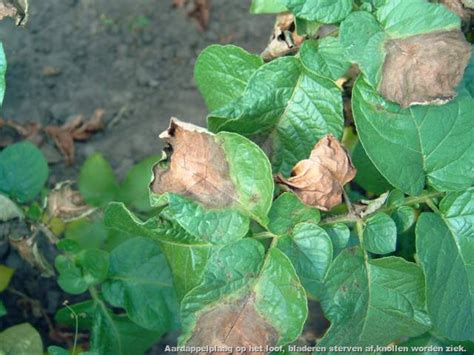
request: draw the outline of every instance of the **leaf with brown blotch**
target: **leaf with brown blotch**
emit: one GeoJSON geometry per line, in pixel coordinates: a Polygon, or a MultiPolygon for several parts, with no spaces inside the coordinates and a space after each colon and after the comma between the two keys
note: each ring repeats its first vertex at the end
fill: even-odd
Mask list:
{"type": "Polygon", "coordinates": [[[389,40],[386,45],[387,54],[383,67],[382,81],[379,89],[383,96],[389,100],[399,103],[404,108],[417,104],[442,104],[451,99],[456,95],[455,89],[461,80],[471,55],[471,47],[460,30],[440,32],[418,35],[403,39],[389,40]]]}
{"type": "Polygon", "coordinates": [[[244,347],[248,349],[246,354],[262,354],[267,347],[272,347],[276,345],[279,337],[275,328],[256,311],[255,306],[255,297],[249,297],[230,301],[225,303],[223,302],[201,314],[197,321],[196,327],[192,336],[186,344],[186,346],[204,347],[207,346],[217,347],[224,351],[216,351],[214,354],[228,354],[229,352],[224,350],[225,348],[232,349],[239,347],[244,347]],[[256,351],[250,351],[251,348],[256,351]],[[261,351],[257,351],[260,347],[261,351]]]}
{"type": "Polygon", "coordinates": [[[209,208],[230,207],[237,198],[234,186],[230,178],[229,167],[222,146],[216,142],[215,136],[204,129],[194,125],[182,122],[172,117],[169,129],[159,135],[169,146],[172,153],[169,157],[168,166],[164,166],[163,162],[157,164],[154,168],[154,178],[151,184],[151,191],[159,195],[170,192],[189,197],[194,200],[209,208]]]}
{"type": "Polygon", "coordinates": [[[64,182],[60,183],[49,193],[47,200],[47,210],[50,218],[56,217],[59,218],[65,222],[73,221],[82,218],[92,213],[95,209],[94,207],[87,205],[79,192],[72,189],[72,184],[69,180],[64,182]]]}
{"type": "Polygon", "coordinates": [[[272,35],[268,44],[264,51],[262,52],[261,56],[266,62],[276,58],[296,52],[305,38],[297,34],[295,24],[294,16],[290,13],[282,13],[277,16],[272,35]]]}
{"type": "Polygon", "coordinates": [[[356,170],[353,166],[349,156],[345,150],[337,140],[331,135],[325,135],[315,146],[312,151],[309,159],[301,161],[293,168],[290,178],[287,179],[280,175],[276,175],[276,181],[286,186],[296,194],[303,203],[326,211],[342,202],[343,186],[354,178],[356,174],[356,170]]]}
{"type": "Polygon", "coordinates": [[[11,17],[15,19],[17,27],[26,23],[28,12],[28,0],[0,0],[0,21],[5,17],[11,17]]]}

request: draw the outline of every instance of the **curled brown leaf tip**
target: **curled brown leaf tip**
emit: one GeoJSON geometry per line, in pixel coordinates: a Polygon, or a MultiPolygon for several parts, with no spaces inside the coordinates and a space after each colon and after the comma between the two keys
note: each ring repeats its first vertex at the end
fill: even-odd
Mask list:
{"type": "Polygon", "coordinates": [[[426,34],[414,36],[408,38],[389,41],[386,46],[387,53],[383,69],[383,75],[379,90],[385,98],[400,104],[404,108],[417,104],[442,104],[453,98],[456,94],[455,89],[461,80],[471,55],[471,47],[460,30],[426,34]]]}
{"type": "Polygon", "coordinates": [[[234,185],[230,178],[229,169],[222,146],[215,140],[215,135],[200,127],[187,123],[182,122],[172,117],[169,128],[159,136],[168,144],[166,161],[159,162],[154,168],[154,177],[150,187],[152,192],[159,194],[169,192],[176,193],[191,198],[209,208],[228,207],[237,199],[234,185]]]}
{"type": "Polygon", "coordinates": [[[49,193],[47,201],[47,209],[49,217],[56,217],[66,222],[76,220],[85,217],[94,211],[94,208],[86,204],[80,193],[72,188],[72,182],[68,181],[60,183],[49,193]]]}
{"type": "MultiPolygon", "coordinates": [[[[198,319],[197,324],[192,336],[187,343],[188,346],[194,346],[198,347],[209,346],[218,347],[222,350],[226,348],[235,350],[238,347],[244,347],[249,350],[244,354],[260,354],[265,353],[265,348],[275,346],[278,340],[278,333],[255,309],[255,304],[252,296],[248,299],[242,299],[234,301],[230,303],[222,303],[207,311],[202,313],[198,319]]],[[[219,351],[213,354],[228,354],[234,352],[230,351],[219,351]]]]}
{"type": "Polygon", "coordinates": [[[26,23],[28,12],[28,0],[0,0],[0,20],[6,17],[13,17],[16,21],[16,25],[19,26],[23,25],[26,23]]]}
{"type": "Polygon", "coordinates": [[[343,190],[343,186],[354,178],[356,174],[356,170],[353,166],[349,156],[345,150],[338,141],[331,135],[325,135],[315,146],[312,151],[309,159],[303,160],[296,164],[291,173],[291,177],[287,179],[280,175],[276,175],[276,181],[286,186],[295,193],[302,202],[306,204],[326,211],[341,203],[343,190]]]}
{"type": "Polygon", "coordinates": [[[290,13],[282,13],[277,16],[273,32],[270,38],[270,40],[265,50],[262,52],[261,57],[266,61],[267,61],[296,52],[305,38],[303,36],[299,36],[296,31],[294,16],[290,13]]]}

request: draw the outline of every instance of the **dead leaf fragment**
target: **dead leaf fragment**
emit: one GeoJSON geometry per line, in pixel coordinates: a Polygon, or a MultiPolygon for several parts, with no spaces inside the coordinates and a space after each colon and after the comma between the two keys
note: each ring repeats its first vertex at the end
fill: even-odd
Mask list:
{"type": "Polygon", "coordinates": [[[96,209],[86,204],[80,193],[72,188],[72,181],[66,181],[58,184],[49,194],[47,200],[47,209],[49,217],[52,218],[56,217],[61,219],[62,221],[67,222],[73,221],[87,216],[96,209]]]}
{"type": "Polygon", "coordinates": [[[27,17],[28,13],[28,0],[0,0],[0,21],[5,17],[13,17],[16,21],[16,25],[19,26],[26,24],[27,17]]]}
{"type": "Polygon", "coordinates": [[[405,39],[389,41],[386,46],[387,53],[383,69],[382,81],[379,88],[382,95],[389,100],[399,103],[404,108],[418,104],[442,104],[453,98],[456,93],[455,89],[461,80],[471,55],[471,47],[461,31],[440,32],[413,36],[405,39]]]}
{"type": "Polygon", "coordinates": [[[248,350],[244,354],[255,355],[265,353],[267,348],[275,346],[278,340],[278,334],[275,328],[268,323],[256,310],[254,296],[249,296],[251,297],[220,304],[200,315],[192,336],[186,344],[188,346],[202,347],[207,346],[218,347],[222,350],[226,348],[230,351],[220,351],[212,353],[222,355],[235,352],[236,347],[244,347],[248,350]]]}
{"type": "Polygon", "coordinates": [[[294,16],[290,13],[283,13],[278,15],[277,15],[274,29],[269,42],[265,50],[262,52],[261,57],[266,61],[267,61],[296,52],[305,38],[297,34],[296,29],[294,16]]]}
{"type": "MultiPolygon", "coordinates": [[[[4,127],[12,129],[12,131],[19,135],[21,138],[26,139],[30,141],[35,145],[40,146],[43,141],[43,137],[41,133],[41,125],[37,122],[28,122],[24,124],[21,124],[12,120],[6,120],[0,119],[0,129],[4,127]]],[[[14,142],[13,137],[6,132],[7,137],[3,137],[3,133],[0,137],[0,147],[4,147],[14,142]]]]}
{"type": "Polygon", "coordinates": [[[345,150],[337,140],[331,135],[325,135],[315,146],[312,151],[309,159],[301,161],[292,169],[291,177],[287,179],[280,175],[276,175],[276,181],[286,186],[295,193],[302,202],[308,205],[327,211],[342,202],[343,186],[354,178],[356,174],[356,170],[353,166],[349,156],[345,150]]]}
{"type": "Polygon", "coordinates": [[[229,167],[222,146],[215,139],[215,135],[200,127],[180,121],[172,117],[169,128],[159,136],[169,145],[165,151],[172,152],[167,157],[166,161],[159,162],[154,168],[154,177],[150,187],[155,194],[163,194],[169,192],[176,193],[191,198],[209,208],[227,207],[231,205],[236,198],[236,193],[229,174],[229,167]]]}
{"type": "Polygon", "coordinates": [[[175,8],[183,8],[185,7],[189,9],[187,14],[189,18],[194,19],[197,23],[199,31],[205,31],[208,26],[210,18],[210,9],[211,7],[210,0],[172,0],[172,6],[175,8]]]}

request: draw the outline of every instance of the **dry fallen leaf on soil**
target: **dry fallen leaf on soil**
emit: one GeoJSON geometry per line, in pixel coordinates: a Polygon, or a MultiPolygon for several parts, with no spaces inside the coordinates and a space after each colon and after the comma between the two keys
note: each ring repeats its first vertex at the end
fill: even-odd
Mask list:
{"type": "Polygon", "coordinates": [[[268,45],[261,55],[264,60],[267,61],[296,52],[305,38],[303,36],[299,36],[296,31],[294,16],[290,13],[284,13],[277,15],[273,32],[268,45]]]}
{"type": "MultiPolygon", "coordinates": [[[[0,118],[0,128],[5,127],[11,128],[17,134],[22,138],[30,141],[34,144],[38,146],[42,144],[43,140],[43,136],[41,134],[41,125],[36,122],[29,122],[22,124],[16,122],[12,120],[4,120],[0,118]]],[[[14,142],[13,137],[8,136],[8,132],[6,137],[0,135],[0,147],[4,147],[14,142]]]]}
{"type": "Polygon", "coordinates": [[[276,175],[277,182],[286,186],[296,194],[303,203],[326,211],[339,204],[342,200],[343,186],[354,178],[356,174],[356,170],[353,166],[349,156],[345,150],[337,140],[331,135],[327,135],[320,140],[315,146],[312,151],[309,159],[301,161],[295,165],[291,173],[291,177],[287,179],[280,175],[276,175]]]}
{"type": "Polygon", "coordinates": [[[101,130],[105,127],[104,122],[105,111],[102,109],[97,109],[93,114],[90,119],[86,121],[83,115],[77,115],[61,126],[50,125],[45,128],[45,131],[51,139],[53,139],[56,145],[65,158],[67,164],[71,165],[74,163],[75,149],[74,140],[86,140],[94,133],[101,130]]]}
{"type": "Polygon", "coordinates": [[[26,23],[28,12],[28,0],[0,0],[0,20],[6,17],[10,17],[15,18],[17,27],[26,23]]]}
{"type": "MultiPolygon", "coordinates": [[[[200,316],[192,336],[189,340],[186,345],[200,347],[209,346],[233,348],[242,347],[249,349],[245,354],[253,355],[262,354],[262,351],[251,351],[250,348],[256,349],[276,346],[278,339],[278,333],[255,309],[255,300],[251,297],[217,305],[200,316]]],[[[217,352],[214,354],[227,354],[227,352],[217,352]]]]}
{"type": "Polygon", "coordinates": [[[209,22],[210,16],[210,6],[211,8],[210,0],[172,0],[172,6],[175,8],[180,8],[189,7],[190,9],[187,14],[191,18],[197,22],[199,30],[202,31],[206,30],[209,22]]]}
{"type": "Polygon", "coordinates": [[[439,32],[414,36],[404,39],[390,40],[386,46],[387,53],[383,69],[383,73],[380,91],[384,97],[399,104],[404,108],[417,104],[441,104],[453,98],[456,93],[455,89],[462,78],[471,54],[471,47],[460,30],[445,32],[439,32]]]}
{"type": "Polygon", "coordinates": [[[70,181],[66,181],[58,184],[49,194],[47,200],[47,209],[49,217],[55,217],[59,218],[65,222],[69,222],[86,216],[93,212],[96,209],[88,205],[87,205],[79,192],[72,189],[70,181]]]}
{"type": "Polygon", "coordinates": [[[229,175],[229,167],[222,148],[215,140],[214,135],[202,128],[194,125],[182,122],[172,117],[169,128],[159,136],[170,146],[165,150],[172,152],[167,157],[167,161],[158,163],[154,168],[154,178],[151,184],[151,190],[157,194],[163,194],[167,192],[171,192],[187,196],[209,208],[230,206],[236,198],[236,193],[229,175]]]}

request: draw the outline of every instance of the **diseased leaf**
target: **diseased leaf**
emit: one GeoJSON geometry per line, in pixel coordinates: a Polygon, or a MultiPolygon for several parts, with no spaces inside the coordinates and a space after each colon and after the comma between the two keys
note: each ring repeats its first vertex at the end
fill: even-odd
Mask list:
{"type": "Polygon", "coordinates": [[[396,257],[389,257],[373,260],[364,258],[363,252],[359,247],[343,250],[332,264],[327,275],[323,290],[324,292],[321,301],[325,316],[330,320],[331,326],[318,346],[352,346],[387,345],[401,337],[407,337],[420,335],[430,328],[430,321],[425,311],[424,284],[423,273],[417,265],[396,257]]]}
{"type": "Polygon", "coordinates": [[[40,334],[28,323],[23,323],[8,328],[0,332],[0,353],[4,354],[33,355],[43,355],[43,345],[40,334]]]}
{"type": "Polygon", "coordinates": [[[443,6],[422,0],[405,1],[401,0],[389,0],[373,14],[363,11],[353,12],[341,25],[340,34],[342,43],[349,58],[359,66],[373,87],[377,88],[387,99],[399,103],[403,108],[418,104],[443,103],[455,96],[455,87],[459,84],[470,56],[470,47],[460,30],[460,18],[443,6]],[[442,76],[444,80],[435,80],[442,76]]]}
{"type": "Polygon", "coordinates": [[[350,66],[350,62],[345,57],[343,48],[340,42],[337,38],[329,36],[317,41],[313,40],[308,40],[303,43],[299,52],[302,64],[308,70],[313,72],[318,75],[323,76],[335,81],[340,78],[346,73],[350,66]]]}
{"type": "Polygon", "coordinates": [[[268,44],[264,51],[260,55],[266,62],[292,53],[296,53],[301,44],[305,38],[296,31],[295,24],[295,17],[290,13],[284,13],[277,15],[272,35],[268,44]]]}
{"type": "Polygon", "coordinates": [[[151,331],[143,328],[128,319],[128,317],[121,315],[116,315],[109,311],[105,306],[100,308],[99,304],[96,308],[91,334],[91,344],[90,351],[93,354],[139,355],[143,354],[164,334],[159,331],[151,331]]]}
{"type": "Polygon", "coordinates": [[[17,26],[25,25],[27,21],[28,13],[28,0],[0,0],[0,20],[6,17],[11,17],[15,19],[17,26]]]}
{"type": "Polygon", "coordinates": [[[102,285],[103,296],[109,303],[116,307],[121,307],[125,309],[129,318],[137,324],[145,328],[163,333],[171,329],[174,325],[173,310],[178,309],[172,279],[165,257],[156,242],[142,237],[137,237],[124,242],[112,251],[110,257],[110,266],[107,280],[102,285]]]}
{"type": "MultiPolygon", "coordinates": [[[[223,132],[215,135],[199,127],[172,119],[169,129],[162,134],[161,138],[168,143],[172,153],[154,167],[154,179],[151,184],[152,198],[156,207],[169,202],[171,211],[176,218],[177,212],[174,208],[173,200],[170,196],[174,194],[180,195],[198,203],[196,210],[202,215],[199,219],[215,220],[215,213],[220,213],[219,210],[228,209],[230,213],[237,212],[255,219],[264,226],[267,222],[267,215],[271,205],[273,190],[273,185],[270,166],[265,155],[256,145],[244,138],[235,134],[223,132]]],[[[242,216],[239,223],[248,224],[248,219],[242,216]]],[[[176,220],[186,229],[182,219],[176,220]]],[[[231,218],[236,222],[236,217],[231,218]]]]}
{"type": "Polygon", "coordinates": [[[427,308],[435,330],[439,334],[453,340],[474,340],[474,199],[474,188],[467,190],[468,191],[449,194],[441,201],[440,206],[441,215],[430,213],[422,213],[418,220],[416,228],[416,244],[417,254],[425,273],[427,289],[427,308]]]}
{"type": "Polygon", "coordinates": [[[54,189],[49,192],[47,199],[47,206],[48,216],[51,218],[59,218],[65,222],[70,222],[85,217],[93,212],[94,208],[86,204],[80,193],[72,188],[72,183],[68,181],[57,184],[54,189]]]}
{"type": "Polygon", "coordinates": [[[284,0],[252,0],[251,6],[250,8],[250,12],[254,14],[269,13],[279,13],[288,11],[284,4],[284,0]]]}
{"type": "Polygon", "coordinates": [[[304,291],[288,258],[279,249],[271,248],[265,257],[262,245],[251,239],[244,239],[213,252],[205,271],[201,284],[185,296],[182,303],[183,334],[179,342],[191,346],[226,346],[235,348],[237,346],[267,346],[284,345],[294,340],[301,332],[307,313],[306,299],[304,291]]]}
{"type": "Polygon", "coordinates": [[[48,165],[41,151],[28,141],[14,144],[9,146],[0,152],[0,192],[4,193],[11,198],[21,203],[29,202],[35,198],[42,190],[48,177],[48,165]]]}
{"type": "Polygon", "coordinates": [[[363,245],[366,250],[376,254],[387,254],[396,251],[397,231],[395,222],[385,213],[378,213],[373,216],[368,218],[364,227],[363,234],[363,245]]]}
{"type": "Polygon", "coordinates": [[[319,0],[315,1],[299,0],[283,0],[288,9],[294,13],[298,17],[308,20],[317,21],[323,23],[334,23],[339,22],[345,18],[352,10],[352,0],[319,0]]]}
{"type": "Polygon", "coordinates": [[[241,96],[251,76],[263,63],[262,59],[258,55],[253,55],[238,47],[231,45],[212,45],[203,50],[196,61],[194,72],[194,78],[209,110],[215,110],[226,105],[241,96]]]}
{"type": "Polygon", "coordinates": [[[393,186],[409,194],[416,195],[421,193],[427,183],[440,191],[462,190],[474,184],[474,144],[471,143],[474,130],[474,121],[471,116],[473,100],[466,90],[462,90],[456,99],[444,106],[419,106],[401,110],[398,105],[390,104],[374,91],[366,81],[360,78],[355,85],[352,98],[355,121],[362,145],[375,166],[393,186]]]}
{"type": "Polygon", "coordinates": [[[291,236],[283,237],[279,238],[277,247],[285,253],[292,263],[300,279],[302,284],[309,293],[315,297],[319,297],[322,291],[322,281],[323,281],[333,257],[333,249],[331,241],[325,230],[315,224],[307,223],[301,223],[296,225],[291,236]]]}
{"type": "Polygon", "coordinates": [[[294,191],[301,201],[309,206],[313,206],[326,211],[339,204],[342,200],[343,186],[354,178],[356,171],[347,153],[337,140],[332,135],[327,135],[316,144],[311,153],[309,159],[301,161],[293,168],[290,179],[285,179],[282,175],[277,176],[277,181],[287,186],[294,191]]]}
{"type": "Polygon", "coordinates": [[[283,57],[270,62],[259,68],[251,78],[241,99],[209,115],[208,122],[211,131],[229,131],[236,132],[260,141],[267,140],[265,144],[270,147],[273,170],[287,176],[295,164],[309,155],[316,141],[329,133],[337,138],[341,138],[343,128],[342,99],[340,90],[334,82],[316,75],[305,70],[298,59],[294,57],[283,57]]]}
{"type": "Polygon", "coordinates": [[[23,219],[24,218],[24,214],[22,210],[11,200],[7,197],[2,194],[0,194],[0,222],[6,222],[12,219],[19,218],[19,219],[23,219]]]}
{"type": "Polygon", "coordinates": [[[269,221],[268,229],[273,233],[282,236],[289,236],[292,232],[293,228],[299,223],[306,222],[317,224],[320,220],[320,214],[317,209],[306,206],[299,200],[295,194],[287,192],[280,195],[273,203],[269,215],[270,223],[269,221]]]}
{"type": "Polygon", "coordinates": [[[79,189],[86,202],[90,205],[100,207],[115,199],[119,188],[118,183],[110,164],[106,161],[102,155],[97,153],[91,156],[86,160],[81,168],[78,184],[79,185],[79,189]]]}

